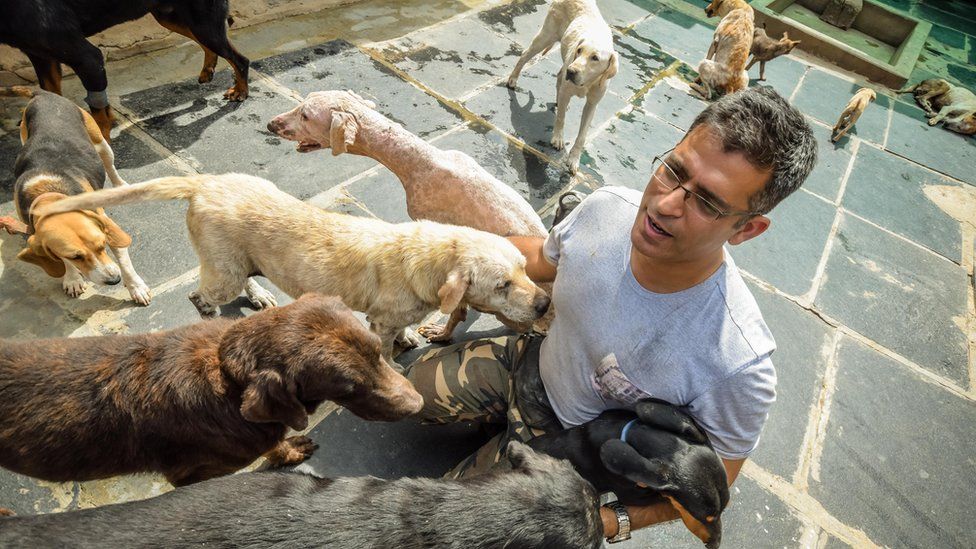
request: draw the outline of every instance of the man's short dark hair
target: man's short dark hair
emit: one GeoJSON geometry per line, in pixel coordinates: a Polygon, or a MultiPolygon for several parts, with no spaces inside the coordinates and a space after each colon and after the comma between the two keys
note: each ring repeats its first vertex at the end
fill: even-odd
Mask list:
{"type": "Polygon", "coordinates": [[[698,125],[706,125],[722,140],[724,152],[742,152],[751,164],[761,169],[772,169],[772,176],[764,188],[749,198],[749,209],[766,214],[781,201],[798,189],[814,167],[817,154],[817,145],[811,128],[800,112],[769,86],[760,86],[727,95],[711,104],[698,115],[689,130],[689,135],[698,125]]]}

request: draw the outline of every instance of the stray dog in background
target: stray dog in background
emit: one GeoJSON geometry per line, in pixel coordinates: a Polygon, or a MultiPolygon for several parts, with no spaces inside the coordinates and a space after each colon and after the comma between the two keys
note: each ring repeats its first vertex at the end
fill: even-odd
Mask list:
{"type": "Polygon", "coordinates": [[[108,101],[106,72],[102,52],[85,38],[124,22],[137,19],[149,13],[165,28],[196,41],[205,53],[204,65],[199,77],[199,83],[209,82],[213,75],[218,55],[227,60],[234,69],[235,85],[223,95],[229,100],[240,101],[248,96],[247,80],[249,60],[234,49],[227,36],[227,26],[230,22],[228,0],[128,0],[124,2],[106,2],[102,0],[4,0],[0,5],[0,43],[8,44],[24,52],[32,63],[41,89],[61,95],[62,63],[72,67],[87,91],[86,101],[105,140],[109,140],[113,117],[108,101]]]}
{"type": "Polygon", "coordinates": [[[392,370],[380,354],[380,343],[338,298],[308,295],[287,306],[259,313],[236,321],[221,319],[149,334],[0,342],[0,466],[18,473],[57,482],[90,480],[125,474],[160,472],[176,487],[235,472],[264,454],[272,465],[297,464],[311,455],[315,445],[305,436],[284,437],[288,428],[305,430],[309,416],[324,400],[333,400],[365,419],[391,421],[419,412],[424,401],[405,378],[392,370]]]}
{"type": "Polygon", "coordinates": [[[54,94],[22,87],[0,89],[0,95],[30,97],[19,126],[22,147],[13,169],[15,177],[14,200],[20,220],[9,217],[0,217],[0,226],[11,234],[27,234],[27,247],[19,252],[17,259],[40,266],[49,276],[62,279],[62,288],[68,296],[76,297],[85,291],[86,279],[99,284],[113,285],[123,282],[133,300],[143,306],[151,302],[151,291],[135,270],[127,253],[132,239],[101,210],[72,212],[48,216],[38,215],[37,208],[69,197],[102,188],[107,174],[113,186],[125,186],[114,165],[114,154],[92,117],[69,100],[54,94]],[[106,252],[107,246],[118,263],[112,261],[106,252]]]}
{"type": "Polygon", "coordinates": [[[758,61],[760,65],[759,81],[764,81],[765,63],[775,58],[784,55],[788,54],[802,41],[798,40],[790,40],[786,31],[779,40],[774,40],[768,37],[764,28],[755,28],[754,31],[750,53],[752,57],[745,69],[747,72],[758,61]]]}
{"type": "MultiPolygon", "coordinates": [[[[412,220],[426,220],[469,227],[503,236],[533,236],[545,238],[547,231],[531,205],[516,191],[490,174],[470,156],[460,151],[444,151],[428,143],[375,110],[375,104],[350,91],[324,91],[312,93],[295,109],[277,116],[268,123],[268,130],[286,139],[298,142],[297,148],[301,153],[330,147],[334,157],[345,152],[377,159],[397,176],[405,190],[407,212],[412,220]]],[[[456,326],[466,318],[467,308],[463,302],[452,313],[446,325],[427,324],[417,331],[431,342],[449,341],[456,326]]],[[[517,331],[526,332],[532,329],[532,323],[516,323],[500,315],[499,320],[517,331]]]]}
{"type": "Polygon", "coordinates": [[[150,539],[153,546],[276,547],[355,549],[371,549],[379,547],[465,549],[598,549],[602,544],[602,528],[595,489],[575,472],[569,463],[536,453],[522,443],[512,441],[507,451],[514,470],[493,472],[465,480],[410,478],[387,480],[371,477],[325,479],[299,473],[277,472],[243,473],[179,489],[150,499],[76,511],[0,519],[0,546],[65,546],[90,548],[143,546],[150,539]]]}
{"type": "Polygon", "coordinates": [[[557,78],[557,94],[556,119],[550,144],[557,150],[564,149],[566,142],[563,137],[563,129],[566,113],[571,97],[586,97],[577,138],[566,157],[566,164],[571,173],[576,173],[589,129],[597,105],[606,93],[608,80],[616,75],[619,67],[618,56],[614,49],[612,32],[602,16],[594,0],[553,0],[542,27],[529,46],[521,55],[507,81],[507,87],[514,89],[521,71],[526,63],[540,53],[545,54],[558,41],[561,48],[562,66],[557,78]]]}
{"type": "Polygon", "coordinates": [[[723,17],[716,29],[706,57],[698,66],[699,77],[689,85],[706,100],[712,99],[716,92],[720,95],[732,93],[746,88],[749,80],[746,65],[750,52],[754,31],[754,11],[745,0],[713,0],[705,10],[708,16],[718,15],[723,17]]]}
{"type": "Polygon", "coordinates": [[[860,88],[852,97],[833,128],[832,133],[831,141],[836,142],[851,129],[869,104],[876,99],[876,92],[869,88],[860,88]]]}
{"type": "Polygon", "coordinates": [[[420,340],[408,327],[438,308],[447,315],[464,302],[487,312],[500,313],[516,322],[531,322],[545,314],[550,302],[547,294],[536,286],[525,273],[526,259],[510,241],[497,235],[469,228],[424,221],[394,224],[378,220],[328,212],[294,198],[266,180],[242,174],[227,174],[161,178],[117,189],[109,189],[49,205],[54,212],[151,200],[188,199],[187,223],[200,263],[200,285],[189,297],[204,318],[218,315],[218,306],[231,301],[244,289],[251,302],[259,308],[275,305],[274,296],[250,277],[261,274],[293,298],[310,291],[339,296],[353,309],[367,313],[372,328],[383,341],[383,354],[391,364],[395,340],[405,346],[419,346],[420,340]]]}
{"type": "Polygon", "coordinates": [[[933,126],[944,120],[946,129],[966,135],[976,135],[976,94],[965,88],[954,85],[943,79],[928,79],[908,88],[898,91],[899,94],[912,92],[916,101],[926,113],[929,118],[928,125],[933,126]]]}
{"type": "Polygon", "coordinates": [[[685,526],[711,549],[717,549],[721,541],[721,514],[730,500],[725,468],[706,435],[692,419],[669,403],[654,398],[637,402],[634,412],[626,410],[608,410],[593,420],[579,426],[546,434],[528,441],[535,450],[572,462],[578,472],[599,491],[613,490],[622,504],[641,506],[668,500],[678,511],[685,526]]]}

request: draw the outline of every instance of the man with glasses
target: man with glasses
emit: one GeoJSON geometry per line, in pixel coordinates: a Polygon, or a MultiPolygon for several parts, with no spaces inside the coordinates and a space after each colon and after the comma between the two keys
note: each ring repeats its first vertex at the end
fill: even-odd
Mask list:
{"type": "MultiPolygon", "coordinates": [[[[760,87],[725,96],[702,111],[679,144],[656,157],[644,193],[623,187],[604,187],[582,201],[546,238],[511,237],[527,258],[527,274],[537,282],[553,281],[552,301],[557,313],[546,337],[516,336],[467,342],[430,351],[410,367],[408,376],[425,398],[424,419],[435,423],[475,419],[508,427],[451,473],[458,476],[484,471],[498,461],[509,439],[527,440],[547,431],[585,423],[610,408],[631,408],[641,398],[656,397],[680,406],[700,423],[726,467],[730,484],[757,443],[775,393],[776,375],[770,357],[776,345],[727,248],[759,236],[771,225],[766,213],[800,186],[814,166],[817,147],[811,130],[801,114],[769,87],[760,87]]],[[[679,517],[669,503],[627,509],[631,529],[679,517]]],[[[629,536],[612,510],[602,508],[605,536],[616,542],[629,536]]]]}

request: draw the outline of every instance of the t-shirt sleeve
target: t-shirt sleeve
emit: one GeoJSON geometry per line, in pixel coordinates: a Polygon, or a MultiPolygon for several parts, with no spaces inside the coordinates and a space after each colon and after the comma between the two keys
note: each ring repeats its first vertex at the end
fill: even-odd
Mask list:
{"type": "Polygon", "coordinates": [[[689,403],[687,410],[707,433],[718,456],[727,459],[743,459],[749,456],[757,446],[761,432],[767,418],[768,412],[776,397],[776,373],[770,358],[767,354],[745,366],[728,378],[719,382],[689,403]]]}
{"type": "Polygon", "coordinates": [[[588,200],[592,200],[591,196],[587,197],[575,208],[557,225],[551,230],[544,242],[543,247],[543,255],[548,262],[557,267],[561,255],[563,242],[572,231],[577,219],[581,216],[580,212],[586,208],[588,200]]]}

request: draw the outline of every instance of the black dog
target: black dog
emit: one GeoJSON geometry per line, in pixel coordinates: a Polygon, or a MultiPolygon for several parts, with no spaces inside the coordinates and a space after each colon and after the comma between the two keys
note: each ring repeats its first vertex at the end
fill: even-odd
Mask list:
{"type": "Polygon", "coordinates": [[[584,478],[592,483],[598,491],[612,490],[623,504],[639,506],[668,501],[678,510],[685,525],[711,549],[718,548],[721,540],[721,514],[729,500],[728,482],[724,466],[704,433],[691,418],[666,402],[649,398],[637,404],[634,412],[623,410],[609,410],[583,425],[537,437],[528,443],[533,449],[570,461],[584,478]]]}
{"type": "Polygon", "coordinates": [[[68,65],[76,72],[88,93],[86,101],[106,140],[113,123],[107,97],[107,81],[103,56],[99,49],[88,41],[87,37],[124,22],[137,19],[149,13],[164,27],[194,40],[203,48],[205,55],[204,65],[199,77],[201,83],[211,81],[218,55],[227,60],[235,71],[235,85],[225,93],[225,98],[239,102],[248,96],[247,80],[249,60],[234,49],[227,36],[229,0],[4,0],[0,4],[0,43],[6,43],[23,51],[30,59],[42,89],[61,94],[61,63],[68,65]]]}
{"type": "Polygon", "coordinates": [[[152,499],[65,513],[0,519],[0,547],[170,547],[193,546],[222,547],[320,547],[340,549],[392,548],[517,549],[595,549],[601,546],[602,531],[595,489],[575,472],[568,462],[537,454],[519,442],[509,445],[509,458],[515,470],[494,472],[464,480],[414,479],[385,480],[372,477],[324,479],[296,473],[268,472],[239,474],[185,487],[152,499]]]}

